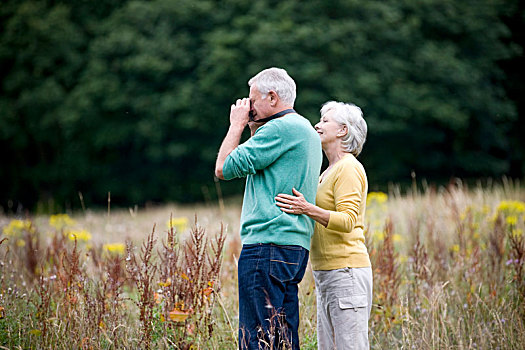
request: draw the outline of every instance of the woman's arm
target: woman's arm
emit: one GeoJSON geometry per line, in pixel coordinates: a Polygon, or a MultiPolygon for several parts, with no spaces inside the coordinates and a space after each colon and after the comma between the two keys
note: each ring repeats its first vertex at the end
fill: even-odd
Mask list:
{"type": "Polygon", "coordinates": [[[275,197],[276,201],[276,205],[279,206],[282,211],[290,214],[294,214],[299,215],[304,214],[326,227],[328,225],[330,218],[330,212],[315,205],[308,202],[301,193],[295,189],[292,189],[294,196],[286,194],[280,194],[275,197]]]}

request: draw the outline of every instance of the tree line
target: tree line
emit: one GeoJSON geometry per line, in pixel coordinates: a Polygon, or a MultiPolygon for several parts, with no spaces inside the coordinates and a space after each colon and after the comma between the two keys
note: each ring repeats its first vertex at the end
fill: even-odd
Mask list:
{"type": "MultiPolygon", "coordinates": [[[[229,104],[248,94],[247,80],[262,69],[274,66],[285,68],[297,82],[296,110],[314,123],[318,120],[320,105],[329,100],[353,102],[362,108],[369,127],[368,139],[360,158],[367,170],[371,188],[380,188],[387,183],[409,181],[412,172],[433,182],[447,181],[452,177],[471,178],[508,176],[522,178],[525,170],[523,101],[525,78],[518,67],[523,66],[523,31],[524,5],[521,1],[483,0],[331,0],[327,1],[169,0],[5,0],[0,7],[0,131],[1,165],[0,205],[5,209],[20,206],[31,209],[51,200],[65,207],[80,208],[79,192],[88,206],[104,205],[108,191],[115,206],[169,201],[194,202],[216,197],[213,170],[217,151],[228,126],[229,104]]],[[[224,195],[239,194],[242,181],[220,184],[224,195]]]]}

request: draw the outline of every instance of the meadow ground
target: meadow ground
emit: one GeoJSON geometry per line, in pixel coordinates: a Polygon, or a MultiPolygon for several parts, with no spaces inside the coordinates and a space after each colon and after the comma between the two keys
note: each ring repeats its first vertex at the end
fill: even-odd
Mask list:
{"type": "MultiPolygon", "coordinates": [[[[175,205],[104,212],[86,211],[50,216],[0,215],[0,349],[52,348],[57,349],[130,349],[162,348],[185,349],[235,349],[237,345],[237,260],[240,250],[239,227],[240,204],[184,206],[175,205]]],[[[516,183],[504,181],[502,185],[489,185],[467,188],[460,183],[437,189],[429,187],[402,195],[394,187],[390,193],[370,193],[367,202],[367,242],[374,270],[374,302],[370,323],[371,349],[522,349],[525,341],[525,190],[516,183]]],[[[300,288],[302,349],[316,349],[315,291],[311,272],[307,271],[300,288]]]]}

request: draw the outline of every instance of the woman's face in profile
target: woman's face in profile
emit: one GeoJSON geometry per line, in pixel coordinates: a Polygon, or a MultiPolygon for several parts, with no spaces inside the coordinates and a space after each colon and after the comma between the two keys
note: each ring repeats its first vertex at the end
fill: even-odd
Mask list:
{"type": "Polygon", "coordinates": [[[319,122],[315,126],[315,128],[320,137],[323,146],[337,141],[341,132],[343,128],[340,124],[333,119],[332,115],[334,111],[330,110],[321,117],[319,122]]]}

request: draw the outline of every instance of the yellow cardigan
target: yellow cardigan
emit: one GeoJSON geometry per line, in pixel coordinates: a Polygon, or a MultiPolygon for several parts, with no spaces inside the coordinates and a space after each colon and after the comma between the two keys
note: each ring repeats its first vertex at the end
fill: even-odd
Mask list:
{"type": "Polygon", "coordinates": [[[347,267],[367,267],[371,265],[365,242],[364,231],[364,223],[368,185],[366,174],[362,165],[351,153],[340,159],[325,175],[321,175],[316,198],[316,205],[331,212],[327,228],[316,222],[311,244],[310,257],[313,270],[332,270],[347,267]]]}

